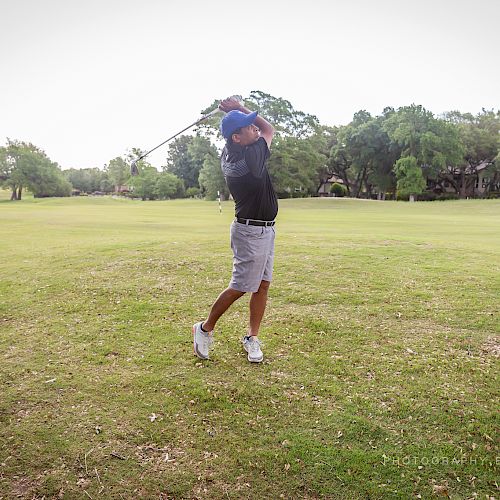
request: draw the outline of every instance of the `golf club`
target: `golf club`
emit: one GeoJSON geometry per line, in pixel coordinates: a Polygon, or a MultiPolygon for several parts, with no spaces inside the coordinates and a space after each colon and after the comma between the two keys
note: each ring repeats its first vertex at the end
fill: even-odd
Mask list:
{"type": "MultiPolygon", "coordinates": [[[[142,155],[131,162],[130,171],[132,176],[136,176],[139,175],[139,170],[137,164],[140,160],[144,158],[154,151],[173,139],[184,132],[193,127],[212,116],[222,111],[218,107],[203,116],[195,122],[186,127],[182,130],[174,135],[170,137],[157,146],[142,155]]],[[[242,96],[235,95],[230,97],[237,100],[240,102],[242,101],[242,96]]]]}

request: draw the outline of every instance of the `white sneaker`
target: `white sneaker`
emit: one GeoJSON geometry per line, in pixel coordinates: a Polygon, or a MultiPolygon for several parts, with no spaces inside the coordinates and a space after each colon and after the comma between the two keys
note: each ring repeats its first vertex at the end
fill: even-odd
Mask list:
{"type": "Polygon", "coordinates": [[[209,349],[213,342],[213,337],[212,332],[205,332],[201,329],[202,321],[197,323],[192,326],[193,338],[194,354],[202,359],[209,359],[209,349]]]}
{"type": "Polygon", "coordinates": [[[263,359],[263,353],[260,347],[261,343],[256,336],[244,336],[242,340],[244,349],[248,354],[248,361],[255,363],[260,363],[263,359]]]}

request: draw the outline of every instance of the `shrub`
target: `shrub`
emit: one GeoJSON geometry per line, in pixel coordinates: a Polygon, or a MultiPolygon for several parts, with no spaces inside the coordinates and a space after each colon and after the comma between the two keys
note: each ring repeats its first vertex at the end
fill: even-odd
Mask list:
{"type": "Polygon", "coordinates": [[[425,191],[417,196],[417,199],[420,201],[435,201],[437,198],[438,200],[438,195],[436,193],[429,191],[425,191]]]}
{"type": "Polygon", "coordinates": [[[186,196],[189,198],[194,198],[200,196],[200,189],[196,187],[191,187],[186,189],[186,196]]]}
{"type": "Polygon", "coordinates": [[[347,193],[347,188],[343,185],[339,183],[335,182],[336,183],[333,183],[330,189],[330,193],[337,197],[344,197],[347,193]]]}
{"type": "MultiPolygon", "coordinates": [[[[415,199],[419,201],[438,201],[457,200],[460,198],[456,193],[446,193],[438,194],[430,191],[426,191],[416,196],[415,195],[415,199]]],[[[407,194],[403,195],[398,192],[397,197],[397,201],[409,201],[409,195],[407,194]]]]}
{"type": "Polygon", "coordinates": [[[284,199],[291,198],[291,193],[287,191],[279,191],[281,192],[277,192],[277,197],[280,199],[284,199]]]}
{"type": "Polygon", "coordinates": [[[459,199],[459,195],[455,193],[442,193],[437,199],[441,201],[452,200],[457,200],[459,199]]]}

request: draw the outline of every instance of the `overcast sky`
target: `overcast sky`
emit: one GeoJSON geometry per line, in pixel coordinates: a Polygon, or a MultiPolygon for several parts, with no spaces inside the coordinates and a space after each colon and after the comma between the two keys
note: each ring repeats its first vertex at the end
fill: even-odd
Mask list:
{"type": "MultiPolygon", "coordinates": [[[[219,0],[0,0],[1,23],[0,36],[0,144],[4,145],[7,137],[35,143],[64,168],[102,167],[114,157],[124,155],[132,146],[148,150],[194,121],[213,100],[233,94],[248,95],[251,90],[259,90],[289,100],[296,109],[316,115],[324,125],[346,125],[360,108],[379,115],[384,107],[421,104],[436,114],[455,109],[476,113],[484,108],[500,108],[499,20],[500,4],[499,0],[277,0],[231,1],[219,0]]],[[[168,148],[164,147],[150,159],[157,168],[164,163],[168,148]]]]}

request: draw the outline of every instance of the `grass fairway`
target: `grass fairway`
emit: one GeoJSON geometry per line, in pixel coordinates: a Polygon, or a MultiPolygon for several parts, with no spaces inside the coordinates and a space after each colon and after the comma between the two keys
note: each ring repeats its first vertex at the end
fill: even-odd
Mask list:
{"type": "Polygon", "coordinates": [[[220,216],[216,203],[200,201],[142,202],[99,198],[0,201],[0,246],[3,259],[0,274],[0,498],[95,498],[311,499],[424,498],[446,494],[455,499],[498,497],[499,384],[500,200],[408,203],[336,199],[283,200],[280,204],[274,281],[261,334],[265,363],[249,365],[239,342],[247,320],[248,296],[236,303],[220,321],[210,361],[202,362],[192,355],[191,325],[205,314],[230,277],[229,227],[234,206],[227,201],[220,216]]]}

